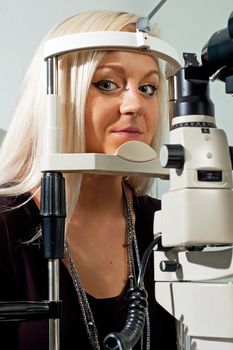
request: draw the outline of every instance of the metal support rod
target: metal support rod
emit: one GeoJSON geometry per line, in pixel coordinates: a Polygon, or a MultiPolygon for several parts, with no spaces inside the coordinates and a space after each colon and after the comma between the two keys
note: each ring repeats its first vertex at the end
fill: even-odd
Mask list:
{"type": "Polygon", "coordinates": [[[155,12],[156,14],[159,10],[167,0],[161,0],[155,8],[151,11],[147,17],[149,20],[155,15],[155,12]]]}
{"type": "MultiPolygon", "coordinates": [[[[65,208],[65,190],[64,179],[61,173],[56,173],[48,172],[43,174],[41,189],[41,204],[42,226],[42,233],[44,240],[44,257],[48,259],[48,287],[49,301],[59,303],[59,291],[60,287],[59,274],[59,259],[63,258],[64,246],[64,225],[66,213],[65,208]]],[[[47,75],[47,95],[58,95],[58,56],[53,56],[46,59],[47,75]]],[[[49,318],[49,350],[60,350],[60,318],[49,318]]],[[[52,115],[51,121],[57,120],[57,116],[52,115]]],[[[57,145],[55,141],[55,150],[57,150],[57,145]]],[[[53,127],[58,125],[52,125],[53,127]]]]}
{"type": "MultiPolygon", "coordinates": [[[[41,183],[41,208],[42,226],[43,246],[44,256],[48,261],[48,287],[49,301],[58,304],[60,303],[59,296],[60,283],[59,278],[59,259],[62,259],[64,255],[64,232],[66,212],[65,193],[65,181],[63,176],[61,173],[53,172],[44,172],[41,183]]],[[[60,350],[60,315],[57,317],[51,317],[49,320],[49,350],[60,350]]]]}
{"type": "Polygon", "coordinates": [[[47,94],[57,94],[58,90],[58,70],[57,68],[58,64],[58,60],[57,56],[53,56],[53,57],[48,58],[46,62],[47,62],[47,94]]]}
{"type": "Polygon", "coordinates": [[[159,10],[167,0],[161,0],[155,8],[151,11],[147,17],[141,17],[137,20],[136,25],[137,30],[144,32],[148,32],[150,29],[150,20],[159,10]]]}
{"type": "MultiPolygon", "coordinates": [[[[60,296],[59,289],[60,284],[59,277],[59,259],[49,259],[48,263],[48,267],[49,289],[49,300],[52,301],[58,301],[60,296]]],[[[56,319],[49,319],[49,350],[59,350],[60,348],[60,319],[58,318],[56,319]]]]}

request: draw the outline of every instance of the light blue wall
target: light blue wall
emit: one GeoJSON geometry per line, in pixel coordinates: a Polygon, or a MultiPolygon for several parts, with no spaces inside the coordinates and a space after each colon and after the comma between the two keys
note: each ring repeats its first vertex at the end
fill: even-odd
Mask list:
{"type": "MultiPolygon", "coordinates": [[[[108,9],[130,11],[145,16],[155,7],[158,1],[120,0],[104,0],[100,1],[92,0],[83,1],[79,0],[0,0],[0,42],[1,48],[0,63],[0,128],[7,129],[9,125],[16,101],[21,81],[35,50],[45,33],[54,25],[61,20],[78,12],[93,9],[108,9]]],[[[202,48],[214,32],[227,26],[227,22],[230,14],[233,10],[233,0],[216,1],[210,0],[168,0],[153,20],[158,23],[163,37],[169,42],[176,47],[181,57],[183,52],[195,52],[199,60],[202,48]]],[[[225,130],[228,136],[229,144],[233,145],[233,101],[231,96],[225,94],[224,90],[225,86],[220,82],[214,82],[211,86],[211,96],[215,105],[217,125],[225,130]]],[[[159,196],[164,184],[159,184],[159,196]]]]}

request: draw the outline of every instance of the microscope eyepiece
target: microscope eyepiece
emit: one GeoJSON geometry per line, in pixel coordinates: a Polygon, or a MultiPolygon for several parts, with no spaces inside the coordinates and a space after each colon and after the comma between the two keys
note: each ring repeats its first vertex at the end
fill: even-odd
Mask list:
{"type": "Polygon", "coordinates": [[[229,18],[227,27],[223,29],[219,30],[212,35],[209,40],[203,48],[201,56],[203,66],[207,69],[209,76],[217,75],[215,77],[225,82],[226,77],[233,75],[233,59],[232,61],[233,53],[233,11],[229,18]]]}
{"type": "Polygon", "coordinates": [[[233,40],[233,10],[230,16],[228,21],[228,25],[229,35],[232,40],[233,40]]]}

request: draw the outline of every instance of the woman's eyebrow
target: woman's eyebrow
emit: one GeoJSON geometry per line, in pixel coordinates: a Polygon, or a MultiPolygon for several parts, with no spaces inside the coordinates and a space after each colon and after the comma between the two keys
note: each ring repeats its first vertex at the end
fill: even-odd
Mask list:
{"type": "MultiPolygon", "coordinates": [[[[111,70],[115,70],[120,72],[124,72],[125,71],[124,67],[121,66],[117,64],[107,64],[105,65],[101,65],[97,67],[96,71],[101,70],[107,69],[111,70]]],[[[157,75],[159,78],[159,74],[157,69],[154,69],[150,70],[144,74],[145,79],[146,78],[152,75],[157,75]]]]}
{"type": "Polygon", "coordinates": [[[123,72],[124,70],[125,69],[121,66],[117,64],[109,64],[111,63],[107,64],[101,65],[97,67],[96,71],[100,69],[106,69],[115,70],[123,72]]]}
{"type": "Polygon", "coordinates": [[[146,78],[152,75],[157,75],[159,78],[159,74],[157,70],[155,69],[148,71],[145,75],[146,78]]]}

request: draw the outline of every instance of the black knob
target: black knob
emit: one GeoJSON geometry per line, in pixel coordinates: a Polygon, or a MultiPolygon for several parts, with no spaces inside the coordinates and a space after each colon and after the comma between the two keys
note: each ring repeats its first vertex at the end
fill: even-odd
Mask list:
{"type": "Polygon", "coordinates": [[[160,270],[164,272],[175,272],[180,266],[180,264],[178,262],[174,261],[164,260],[166,261],[161,261],[160,264],[160,270]]]}
{"type": "Polygon", "coordinates": [[[160,154],[160,160],[161,166],[165,168],[169,168],[182,169],[184,164],[184,148],[182,145],[178,144],[171,144],[166,145],[166,144],[161,147],[160,154]]]}

